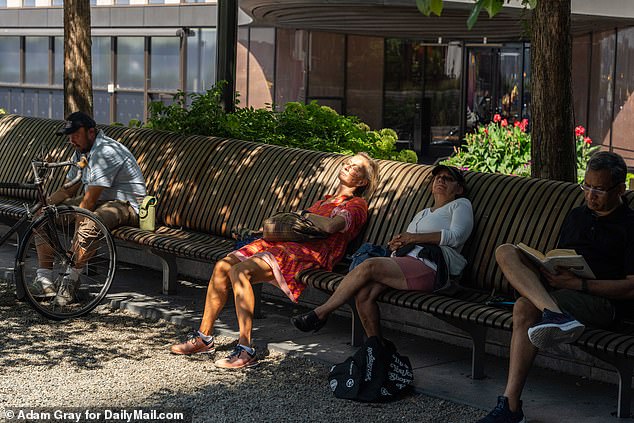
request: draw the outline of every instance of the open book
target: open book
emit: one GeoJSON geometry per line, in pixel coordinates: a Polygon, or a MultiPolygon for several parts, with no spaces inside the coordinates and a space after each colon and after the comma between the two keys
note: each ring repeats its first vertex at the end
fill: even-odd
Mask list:
{"type": "Polygon", "coordinates": [[[517,246],[533,263],[545,269],[549,272],[555,274],[557,273],[556,267],[566,268],[578,276],[584,278],[591,279],[595,279],[595,275],[583,257],[573,250],[567,249],[558,249],[552,250],[544,254],[520,242],[517,246]]]}

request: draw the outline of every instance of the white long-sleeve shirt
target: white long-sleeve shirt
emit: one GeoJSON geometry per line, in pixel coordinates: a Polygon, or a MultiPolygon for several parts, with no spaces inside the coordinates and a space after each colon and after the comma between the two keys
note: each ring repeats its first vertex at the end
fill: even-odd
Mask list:
{"type": "MultiPolygon", "coordinates": [[[[407,233],[426,233],[441,232],[441,239],[439,244],[448,267],[449,274],[453,276],[459,275],[467,264],[466,260],[460,253],[473,228],[473,210],[470,201],[465,198],[459,198],[433,211],[429,207],[416,214],[406,229],[407,233]]],[[[422,247],[416,246],[407,255],[417,258],[422,247]]],[[[436,264],[427,260],[423,260],[427,265],[436,271],[436,264]]]]}

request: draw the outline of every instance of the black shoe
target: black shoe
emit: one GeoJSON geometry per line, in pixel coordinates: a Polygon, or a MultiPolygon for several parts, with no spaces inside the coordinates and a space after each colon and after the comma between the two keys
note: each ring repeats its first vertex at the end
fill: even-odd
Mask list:
{"type": "Polygon", "coordinates": [[[477,421],[476,423],[525,423],[526,421],[521,407],[522,405],[521,400],[519,410],[515,412],[511,411],[508,404],[508,398],[504,396],[499,396],[497,406],[485,417],[477,421]]]}
{"type": "Polygon", "coordinates": [[[314,311],[311,311],[306,313],[292,317],[291,322],[295,327],[304,332],[308,332],[311,331],[316,332],[322,328],[326,323],[328,319],[320,320],[314,311]]]}

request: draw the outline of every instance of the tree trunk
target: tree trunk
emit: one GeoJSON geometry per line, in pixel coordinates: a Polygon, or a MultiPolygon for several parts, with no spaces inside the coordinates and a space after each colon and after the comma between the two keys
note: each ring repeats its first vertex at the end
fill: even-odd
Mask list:
{"type": "Polygon", "coordinates": [[[571,8],[571,0],[539,0],[532,14],[531,74],[532,156],[532,176],[542,178],[576,182],[576,160],[572,100],[571,69],[572,61],[571,57],[572,45],[570,30],[571,8]]]}
{"type": "Polygon", "coordinates": [[[77,111],[81,111],[93,116],[92,65],[91,54],[91,25],[90,0],[64,0],[64,115],[77,111]]]}

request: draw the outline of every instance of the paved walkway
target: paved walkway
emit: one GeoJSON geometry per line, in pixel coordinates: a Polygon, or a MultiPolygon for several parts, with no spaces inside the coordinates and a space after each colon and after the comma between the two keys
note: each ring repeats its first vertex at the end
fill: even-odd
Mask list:
{"type": "MultiPolygon", "coordinates": [[[[415,380],[417,392],[471,406],[488,411],[495,405],[496,399],[503,389],[508,361],[489,356],[486,368],[487,379],[475,381],[470,378],[470,350],[396,332],[387,332],[386,336],[393,340],[402,354],[409,356],[415,369],[415,380]]],[[[524,397],[524,410],[530,422],[598,422],[615,421],[617,386],[589,381],[587,379],[556,374],[551,371],[535,369],[530,378],[524,397]]],[[[356,350],[349,345],[349,319],[333,316],[326,327],[316,334],[301,333],[289,324],[289,317],[305,309],[286,301],[268,301],[263,308],[263,318],[254,321],[254,343],[261,349],[306,357],[328,365],[342,361],[356,350]]],[[[113,307],[133,312],[152,320],[163,319],[180,325],[197,326],[206,287],[187,281],[179,281],[178,295],[166,296],[160,294],[160,272],[123,265],[119,269],[109,297],[113,307]]],[[[230,338],[237,338],[235,315],[229,306],[222,314],[216,326],[217,334],[230,338]]],[[[0,261],[9,262],[12,252],[6,248],[0,250],[0,261]]],[[[169,340],[161,346],[167,351],[169,340]]],[[[439,417],[439,421],[456,421],[439,417]]],[[[422,418],[426,412],[420,409],[422,418]]],[[[618,421],[634,421],[630,418],[618,421]]]]}

